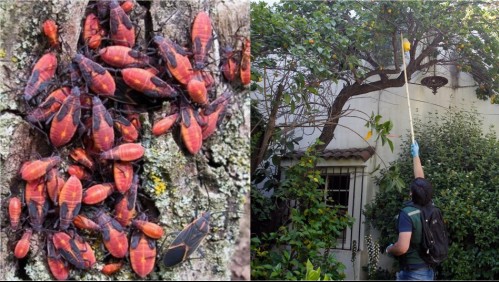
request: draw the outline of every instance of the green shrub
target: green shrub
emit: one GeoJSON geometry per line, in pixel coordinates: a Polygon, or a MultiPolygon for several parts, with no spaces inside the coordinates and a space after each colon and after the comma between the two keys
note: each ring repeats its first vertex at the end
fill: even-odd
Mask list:
{"type": "MultiPolygon", "coordinates": [[[[499,203],[499,143],[494,132],[483,134],[482,123],[478,118],[476,113],[464,112],[452,109],[443,115],[432,115],[426,123],[417,121],[415,125],[415,135],[420,148],[420,154],[426,178],[431,182],[434,188],[434,204],[441,208],[450,236],[451,244],[448,258],[439,266],[437,278],[460,280],[499,279],[499,227],[498,223],[499,203]]],[[[371,204],[367,205],[364,211],[367,221],[375,228],[381,232],[380,241],[382,248],[397,240],[395,216],[402,206],[403,201],[409,199],[408,183],[414,178],[409,137],[403,144],[401,156],[392,164],[398,168],[385,169],[376,180],[378,184],[385,183],[371,204]],[[407,187],[401,190],[392,189],[398,185],[389,185],[390,181],[399,177],[392,172],[398,170],[407,187]]]]}
{"type": "Polygon", "coordinates": [[[306,271],[305,279],[301,279],[307,281],[329,281],[331,280],[329,276],[326,274],[321,280],[321,270],[319,266],[317,269],[315,269],[309,259],[308,261],[307,259],[306,268],[307,273],[306,271]]]}
{"type": "Polygon", "coordinates": [[[353,225],[353,217],[341,213],[338,206],[332,207],[324,204],[323,189],[318,189],[319,185],[323,185],[324,181],[320,175],[320,171],[315,167],[317,158],[313,145],[296,165],[291,166],[286,172],[286,178],[275,191],[273,197],[287,202],[290,208],[289,220],[274,232],[258,234],[253,234],[251,241],[251,268],[253,280],[270,280],[274,279],[295,280],[301,279],[306,271],[307,259],[315,266],[319,267],[322,273],[331,279],[336,280],[345,278],[344,270],[345,266],[337,261],[332,251],[336,246],[337,239],[344,229],[353,225]]]}

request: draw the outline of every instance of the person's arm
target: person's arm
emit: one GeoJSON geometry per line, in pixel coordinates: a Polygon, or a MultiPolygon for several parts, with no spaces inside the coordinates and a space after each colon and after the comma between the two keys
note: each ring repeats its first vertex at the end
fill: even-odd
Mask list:
{"type": "Polygon", "coordinates": [[[411,150],[413,158],[414,177],[416,178],[421,177],[419,178],[424,178],[424,173],[419,156],[419,146],[417,142],[416,141],[412,144],[411,145],[411,150]]]}
{"type": "Polygon", "coordinates": [[[399,212],[398,224],[399,236],[397,242],[391,245],[386,248],[386,252],[388,255],[399,256],[405,254],[409,248],[412,232],[412,221],[408,214],[404,212],[399,212]]]}
{"type": "Polygon", "coordinates": [[[412,232],[408,231],[410,232],[400,232],[399,235],[397,242],[390,246],[386,249],[387,254],[390,254],[395,256],[399,256],[405,254],[409,248],[410,244],[410,240],[411,238],[412,232]]]}

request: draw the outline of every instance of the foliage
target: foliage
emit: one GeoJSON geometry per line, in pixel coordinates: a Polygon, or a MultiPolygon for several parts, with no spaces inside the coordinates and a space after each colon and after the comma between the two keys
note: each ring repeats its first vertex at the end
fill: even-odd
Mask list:
{"type": "MultiPolygon", "coordinates": [[[[456,109],[451,109],[444,116],[436,115],[423,122],[418,120],[415,125],[415,134],[420,147],[420,153],[426,177],[434,187],[434,203],[441,208],[450,236],[451,242],[448,259],[441,264],[439,271],[439,278],[464,280],[495,279],[499,278],[499,267],[497,263],[497,248],[499,241],[497,218],[499,191],[499,143],[494,132],[482,133],[482,123],[473,112],[461,112],[456,109]]],[[[397,240],[395,216],[401,207],[404,200],[408,200],[408,190],[400,191],[396,189],[387,189],[378,193],[372,203],[366,206],[365,212],[366,218],[370,224],[381,232],[380,241],[382,247],[397,240]]],[[[410,141],[406,141],[398,160],[393,164],[400,167],[400,177],[408,184],[413,177],[412,160],[410,153],[410,141]]],[[[385,169],[377,180],[378,184],[386,173],[391,173],[385,169]]]]}
{"type": "Polygon", "coordinates": [[[251,215],[252,221],[261,222],[270,221],[270,214],[274,211],[275,207],[272,202],[271,198],[265,196],[257,189],[255,188],[250,190],[251,196],[251,208],[252,206],[251,215]]]}
{"type": "Polygon", "coordinates": [[[380,123],[381,121],[382,116],[380,115],[374,115],[374,113],[373,112],[370,118],[367,122],[366,121],[365,127],[371,128],[371,129],[365,139],[368,140],[372,135],[372,131],[374,130],[377,134],[378,135],[376,139],[376,141],[380,138],[381,138],[383,147],[384,146],[386,142],[389,146],[392,152],[393,152],[394,146],[393,148],[393,143],[388,137],[392,128],[393,128],[393,124],[391,120],[385,121],[387,122],[380,123]]]}
{"type": "Polygon", "coordinates": [[[383,175],[382,178],[379,179],[378,184],[380,188],[380,190],[384,192],[394,190],[400,193],[405,187],[405,183],[403,179],[401,178],[400,173],[400,167],[396,164],[394,164],[388,168],[383,175]]]}
{"type": "Polygon", "coordinates": [[[320,175],[320,171],[315,167],[318,159],[316,155],[315,146],[311,146],[298,162],[286,171],[286,178],[274,192],[274,198],[286,201],[289,205],[290,214],[287,224],[280,226],[276,232],[264,233],[257,236],[253,236],[251,245],[252,257],[251,261],[252,279],[275,279],[296,280],[306,272],[306,263],[308,259],[332,279],[343,279],[345,266],[336,260],[332,251],[336,246],[337,239],[345,228],[352,226],[354,220],[351,216],[341,213],[338,206],[327,206],[324,201],[323,189],[317,189],[325,184],[320,175]]]}
{"type": "MultiPolygon", "coordinates": [[[[499,69],[498,10],[496,2],[452,1],[283,1],[270,7],[265,2],[251,3],[252,52],[253,56],[252,71],[256,80],[262,82],[255,90],[258,107],[266,118],[273,115],[283,121],[282,126],[295,131],[302,125],[322,129],[319,139],[324,143],[324,149],[333,139],[335,130],[340,118],[358,109],[351,108],[344,109],[350,98],[393,87],[401,87],[405,84],[402,72],[401,33],[410,41],[412,48],[408,53],[407,73],[409,78],[418,71],[428,71],[437,65],[446,72],[461,71],[470,73],[476,81],[476,96],[481,99],[490,99],[491,103],[499,103],[499,69]],[[269,105],[273,101],[279,103],[279,112],[271,113],[269,105]],[[277,90],[278,86],[284,89],[282,98],[277,90]]],[[[366,113],[361,118],[370,118],[366,113]]]]}
{"type": "Polygon", "coordinates": [[[361,1],[284,1],[271,7],[262,2],[251,4],[252,24],[252,46],[257,64],[256,72],[261,75],[262,66],[274,67],[285,61],[288,67],[295,66],[297,78],[304,74],[305,84],[313,88],[311,80],[340,79],[351,81],[351,78],[365,80],[370,77],[385,73],[397,67],[394,63],[401,64],[400,45],[400,31],[410,40],[413,49],[430,47],[426,41],[440,36],[437,47],[442,47],[426,55],[439,61],[434,63],[459,65],[463,71],[468,71],[475,75],[478,83],[483,83],[486,89],[497,92],[499,41],[497,33],[498,4],[481,2],[480,6],[472,2],[392,1],[372,1],[368,3],[361,1]]]}
{"type": "Polygon", "coordinates": [[[329,281],[331,280],[327,274],[326,273],[323,278],[322,280],[320,275],[321,273],[320,267],[319,267],[315,270],[312,263],[311,264],[310,260],[307,260],[306,267],[306,272],[305,279],[302,280],[309,281],[329,281]]]}

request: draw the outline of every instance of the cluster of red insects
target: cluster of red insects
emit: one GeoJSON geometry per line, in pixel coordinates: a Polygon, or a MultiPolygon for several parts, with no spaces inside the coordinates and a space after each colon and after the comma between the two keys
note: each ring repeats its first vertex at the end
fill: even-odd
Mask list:
{"type": "MultiPolygon", "coordinates": [[[[146,150],[138,140],[141,127],[138,116],[140,103],[159,103],[170,100],[171,114],[153,124],[152,133],[157,136],[167,133],[178,123],[183,144],[192,155],[198,153],[204,140],[214,133],[224,116],[225,109],[232,94],[229,90],[210,102],[208,92],[216,86],[211,74],[204,70],[213,39],[211,20],[206,12],[198,12],[191,27],[192,52],[187,51],[169,39],[159,36],[153,38],[158,56],[146,54],[135,49],[135,27],[128,14],[133,8],[133,1],[100,0],[89,6],[83,27],[82,41],[87,53],[76,55],[67,66],[59,68],[58,80],[63,82],[56,86],[54,80],[58,67],[57,51],[60,47],[56,23],[52,20],[45,21],[42,28],[51,46],[50,51],[42,56],[34,66],[23,96],[28,106],[35,105],[25,119],[44,132],[48,130],[48,138],[54,148],[70,147],[69,156],[73,162],[66,171],[70,176],[66,181],[60,173],[59,166],[63,160],[58,155],[25,162],[20,169],[20,176],[25,181],[24,198],[31,228],[26,228],[14,251],[15,258],[22,259],[28,254],[32,232],[45,231],[48,266],[56,279],[68,279],[70,267],[90,270],[96,261],[92,246],[77,231],[99,232],[106,249],[116,261],[107,263],[101,271],[109,276],[121,268],[124,259],[128,257],[132,268],[139,277],[145,277],[154,269],[156,258],[156,240],[163,236],[163,228],[149,221],[144,213],[136,213],[141,208],[136,196],[140,187],[137,164],[146,150]],[[107,206],[114,206],[114,212],[108,211],[107,206]],[[129,241],[127,233],[130,229],[132,234],[129,241]],[[63,70],[69,70],[69,75],[65,75],[63,70]]],[[[208,233],[210,213],[206,212],[181,231],[162,257],[164,266],[174,266],[189,257],[208,233]]],[[[238,52],[226,49],[226,57],[221,66],[221,71],[227,82],[247,85],[250,81],[250,41],[244,37],[242,50],[238,52]]],[[[12,231],[21,228],[22,203],[19,196],[9,198],[8,210],[12,231]]]]}

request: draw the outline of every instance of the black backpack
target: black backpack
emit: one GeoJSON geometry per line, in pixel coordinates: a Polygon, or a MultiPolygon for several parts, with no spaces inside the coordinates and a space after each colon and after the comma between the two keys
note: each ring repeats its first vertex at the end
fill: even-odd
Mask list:
{"type": "Polygon", "coordinates": [[[420,210],[422,226],[422,240],[419,254],[426,263],[431,266],[435,266],[439,264],[444,260],[445,260],[448,254],[449,244],[449,240],[447,231],[442,214],[439,208],[431,203],[423,207],[415,204],[412,205],[420,210]]]}

